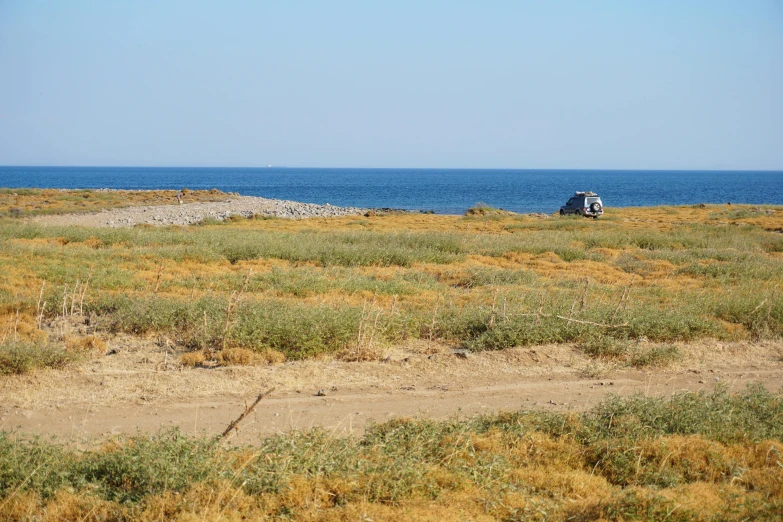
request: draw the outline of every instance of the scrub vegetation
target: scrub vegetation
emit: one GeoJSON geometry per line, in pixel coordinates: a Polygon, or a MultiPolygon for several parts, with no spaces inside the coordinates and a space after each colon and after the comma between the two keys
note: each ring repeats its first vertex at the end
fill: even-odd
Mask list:
{"type": "Polygon", "coordinates": [[[435,340],[476,351],[552,343],[575,343],[592,356],[634,366],[661,366],[678,358],[676,344],[700,339],[749,340],[776,339],[783,333],[783,287],[783,210],[772,207],[733,207],[661,207],[654,209],[611,209],[598,221],[566,217],[537,217],[489,213],[452,216],[401,214],[307,220],[239,219],[194,227],[139,227],[122,229],[42,226],[15,219],[0,220],[0,269],[6,275],[0,284],[0,337],[39,345],[60,342],[52,325],[66,316],[85,318],[98,333],[166,334],[183,350],[202,352],[189,360],[218,361],[218,352],[229,348],[256,351],[265,360],[291,360],[326,356],[379,358],[382,348],[411,339],[435,340]],[[639,340],[662,345],[643,352],[638,349],[639,340]]]}
{"type": "Polygon", "coordinates": [[[783,398],[754,385],[733,396],[720,387],[711,392],[674,394],[671,398],[611,397],[585,413],[511,412],[444,421],[398,420],[371,427],[362,437],[336,437],[318,429],[267,437],[252,447],[227,447],[217,438],[187,436],[175,430],[117,439],[82,453],[53,442],[0,433],[0,516],[8,520],[234,520],[259,519],[336,520],[356,519],[373,520],[778,520],[783,506],[783,398]]]}

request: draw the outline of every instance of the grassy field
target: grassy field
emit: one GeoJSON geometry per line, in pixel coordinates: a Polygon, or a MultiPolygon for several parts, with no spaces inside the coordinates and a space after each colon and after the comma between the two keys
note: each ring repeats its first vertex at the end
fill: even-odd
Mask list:
{"type": "Polygon", "coordinates": [[[646,397],[610,398],[582,415],[525,411],[449,421],[399,420],[375,426],[362,437],[337,438],[319,429],[268,437],[253,447],[229,448],[217,438],[187,436],[175,430],[114,440],[90,451],[78,452],[51,442],[0,433],[0,516],[5,520],[235,520],[256,519],[343,520],[779,520],[783,507],[783,397],[751,385],[743,394],[731,395],[719,387],[710,393],[681,393],[665,400],[646,397]]]}
{"type": "Polygon", "coordinates": [[[489,213],[462,217],[412,214],[303,220],[241,219],[192,227],[101,229],[38,226],[18,219],[0,220],[0,325],[0,362],[17,347],[65,342],[52,325],[65,316],[87,317],[99,336],[121,331],[138,335],[165,334],[179,347],[194,353],[184,359],[192,364],[219,360],[219,352],[232,348],[235,358],[264,362],[330,356],[358,359],[380,358],[383,348],[410,339],[437,340],[478,351],[548,343],[577,343],[589,354],[631,365],[662,364],[678,355],[667,343],[704,339],[747,340],[779,338],[783,330],[783,231],[783,209],[737,206],[609,210],[601,221],[562,217],[543,218],[489,213]],[[652,354],[635,349],[640,339],[659,344],[652,354]]]}
{"type": "MultiPolygon", "coordinates": [[[[733,205],[608,210],[602,219],[520,216],[485,208],[460,216],[400,214],[305,220],[245,218],[188,227],[101,229],[41,226],[11,216],[0,220],[0,376],[70,367],[103,355],[114,334],[160,338],[175,349],[182,364],[193,366],[273,364],[288,360],[337,357],[349,361],[382,359],[385,349],[413,340],[481,351],[553,343],[570,343],[595,359],[630,368],[664,368],[680,357],[678,346],[693,340],[755,341],[780,339],[783,327],[783,208],[733,205]]],[[[397,420],[370,428],[363,437],[336,437],[319,430],[289,433],[261,440],[255,447],[229,448],[212,438],[187,436],[175,431],[118,438],[86,452],[13,433],[0,433],[0,520],[237,520],[262,517],[287,519],[658,520],[779,519],[783,504],[783,398],[756,386],[737,396],[725,392],[679,394],[669,398],[611,398],[585,413],[512,412],[451,421],[397,420]]],[[[128,204],[111,193],[65,193],[60,200],[46,191],[1,193],[5,214],[84,210],[128,204]],[[33,204],[45,196],[52,207],[33,204]]],[[[138,198],[168,202],[166,194],[145,193],[138,198]]]]}

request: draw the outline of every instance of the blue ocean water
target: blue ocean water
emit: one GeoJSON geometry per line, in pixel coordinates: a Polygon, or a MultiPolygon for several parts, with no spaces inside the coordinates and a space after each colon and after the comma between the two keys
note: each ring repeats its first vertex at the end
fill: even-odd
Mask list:
{"type": "Polygon", "coordinates": [[[186,168],[73,167],[0,167],[0,187],[103,188],[140,189],[217,189],[248,195],[333,205],[434,211],[438,213],[460,214],[478,201],[516,212],[555,212],[576,190],[591,190],[599,193],[605,205],[618,207],[718,203],[783,204],[783,171],[661,171],[537,170],[384,169],[286,168],[186,168]]]}

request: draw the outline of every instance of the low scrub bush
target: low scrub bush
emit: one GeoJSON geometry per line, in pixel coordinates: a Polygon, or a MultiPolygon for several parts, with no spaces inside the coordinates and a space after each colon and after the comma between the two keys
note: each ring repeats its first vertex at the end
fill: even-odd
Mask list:
{"type": "Polygon", "coordinates": [[[665,344],[644,348],[637,348],[633,350],[629,361],[630,365],[636,368],[655,367],[660,368],[665,367],[680,359],[682,355],[677,347],[672,345],[665,344]]]}
{"type": "Polygon", "coordinates": [[[48,368],[60,369],[78,360],[78,355],[56,346],[49,344],[41,344],[22,342],[6,341],[0,345],[0,374],[26,374],[38,369],[48,368]]]}
{"type": "Polygon", "coordinates": [[[478,202],[465,211],[465,216],[482,216],[505,215],[511,214],[511,213],[502,209],[494,207],[484,202],[478,202]]]}
{"type": "Polygon", "coordinates": [[[536,277],[531,271],[523,270],[497,269],[483,268],[473,268],[455,275],[448,273],[444,275],[444,279],[456,279],[453,286],[468,288],[472,288],[484,286],[505,286],[523,284],[532,284],[536,279],[536,277]]]}
{"type": "Polygon", "coordinates": [[[231,328],[228,339],[236,345],[262,351],[270,349],[284,354],[289,359],[299,359],[337,353],[357,338],[361,309],[355,307],[343,306],[288,304],[272,302],[248,303],[243,303],[238,311],[236,324],[231,328]]]}

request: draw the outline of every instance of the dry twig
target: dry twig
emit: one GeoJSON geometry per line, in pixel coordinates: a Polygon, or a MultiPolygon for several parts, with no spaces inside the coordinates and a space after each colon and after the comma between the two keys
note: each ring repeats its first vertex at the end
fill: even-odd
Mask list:
{"type": "Polygon", "coordinates": [[[258,395],[257,399],[255,401],[252,405],[246,407],[242,414],[238,418],[231,422],[221,435],[220,439],[224,439],[234,430],[238,431],[238,426],[242,420],[244,420],[257,406],[261,401],[263,399],[271,394],[276,388],[272,388],[267,391],[258,395]]]}
{"type": "Polygon", "coordinates": [[[161,279],[162,272],[164,268],[164,264],[163,260],[161,260],[157,273],[156,281],[153,293],[157,293],[159,288],[159,284],[161,279]]]}
{"type": "Polygon", "coordinates": [[[635,273],[631,279],[628,286],[625,288],[616,308],[612,316],[612,321],[616,318],[618,314],[621,310],[624,311],[626,306],[630,299],[630,291],[635,279],[636,275],[635,273]]]}
{"type": "Polygon", "coordinates": [[[566,321],[595,326],[606,328],[618,328],[625,327],[629,326],[628,323],[618,324],[606,324],[589,321],[575,319],[568,317],[561,316],[557,315],[556,317],[566,321]]]}
{"type": "Polygon", "coordinates": [[[232,313],[238,304],[242,296],[247,289],[252,272],[252,268],[249,269],[244,281],[243,285],[239,291],[232,292],[229,302],[227,306],[226,319],[223,335],[223,347],[225,348],[227,338],[230,326],[231,317],[232,313]]]}
{"type": "Polygon", "coordinates": [[[46,281],[44,280],[40,291],[37,303],[36,312],[36,327],[40,329],[42,322],[43,315],[43,311],[46,305],[46,301],[43,301],[43,306],[42,303],[43,297],[46,281]]]}
{"type": "Polygon", "coordinates": [[[438,295],[433,312],[432,321],[430,326],[428,339],[427,350],[429,352],[432,340],[435,327],[437,314],[440,300],[440,295],[438,295]]]}

